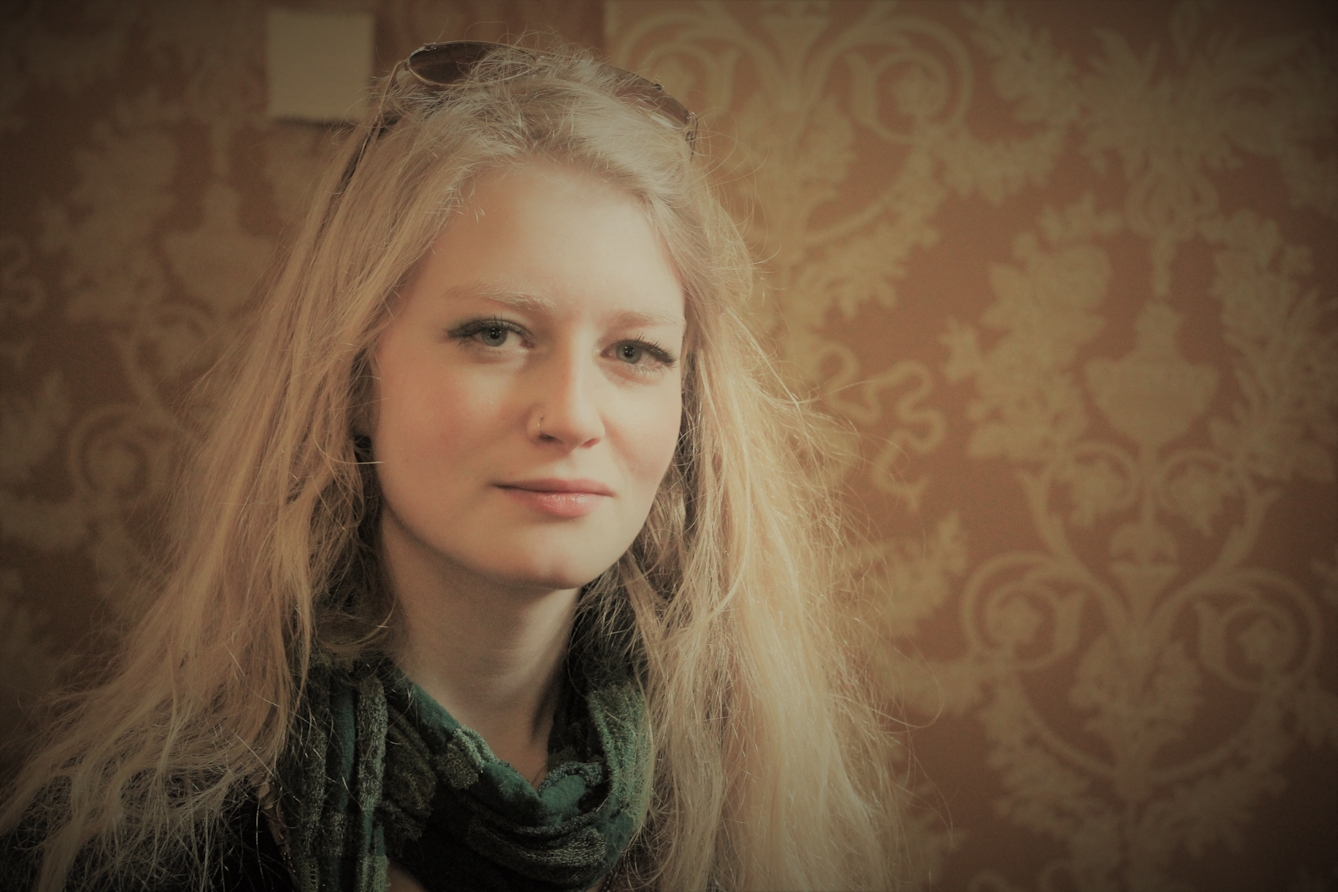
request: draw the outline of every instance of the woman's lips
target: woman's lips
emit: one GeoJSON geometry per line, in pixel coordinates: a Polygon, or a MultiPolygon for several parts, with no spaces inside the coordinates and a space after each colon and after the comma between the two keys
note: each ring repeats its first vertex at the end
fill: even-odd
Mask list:
{"type": "Polygon", "coordinates": [[[614,495],[610,489],[597,481],[581,480],[541,479],[523,481],[498,485],[508,496],[533,510],[556,517],[567,518],[578,518],[593,512],[603,500],[614,495]]]}

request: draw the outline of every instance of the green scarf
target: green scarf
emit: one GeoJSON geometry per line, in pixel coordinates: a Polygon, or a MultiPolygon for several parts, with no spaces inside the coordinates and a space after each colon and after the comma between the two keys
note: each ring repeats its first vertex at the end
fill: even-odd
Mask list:
{"type": "Polygon", "coordinates": [[[643,695],[627,670],[572,659],[549,740],[549,771],[537,790],[508,763],[498,760],[480,735],[460,723],[387,660],[312,668],[291,743],[280,762],[278,807],[289,860],[301,892],[384,892],[388,858],[413,874],[427,890],[507,890],[545,892],[586,890],[609,873],[628,845],[646,809],[648,753],[643,695]]]}

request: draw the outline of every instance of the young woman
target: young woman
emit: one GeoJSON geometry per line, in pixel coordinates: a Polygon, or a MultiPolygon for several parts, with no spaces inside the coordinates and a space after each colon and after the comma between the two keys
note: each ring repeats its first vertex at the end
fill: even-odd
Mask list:
{"type": "Polygon", "coordinates": [[[38,888],[290,888],[303,890],[882,889],[894,886],[897,806],[885,723],[848,650],[837,555],[843,531],[823,478],[818,426],[780,384],[738,309],[752,288],[747,251],[707,184],[691,114],[653,84],[574,51],[539,53],[487,43],[424,46],[393,72],[381,102],[332,168],[244,343],[223,374],[229,390],[188,482],[175,549],[155,602],[105,684],[72,700],[10,791],[3,819],[11,875],[38,888]]]}

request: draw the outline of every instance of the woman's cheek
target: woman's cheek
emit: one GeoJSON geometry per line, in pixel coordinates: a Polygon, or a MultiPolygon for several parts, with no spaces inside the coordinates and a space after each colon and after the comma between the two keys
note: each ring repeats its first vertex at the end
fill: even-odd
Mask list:
{"type": "Polygon", "coordinates": [[[658,396],[639,424],[635,435],[637,439],[638,466],[644,469],[644,474],[657,488],[671,462],[677,445],[680,430],[682,410],[681,394],[676,389],[670,393],[658,396]]]}

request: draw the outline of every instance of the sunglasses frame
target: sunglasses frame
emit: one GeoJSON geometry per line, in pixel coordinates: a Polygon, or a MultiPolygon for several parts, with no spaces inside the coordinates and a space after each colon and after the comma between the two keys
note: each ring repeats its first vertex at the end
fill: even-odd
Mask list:
{"type": "MultiPolygon", "coordinates": [[[[423,85],[438,88],[448,86],[465,78],[476,65],[498,50],[518,51],[537,61],[543,53],[511,45],[484,41],[463,40],[427,44],[414,51],[392,71],[382,98],[382,107],[402,68],[423,85]]],[[[697,116],[671,95],[660,85],[632,72],[604,63],[609,68],[621,75],[625,84],[624,97],[640,102],[660,123],[680,131],[694,153],[698,122],[697,116]]]]}

